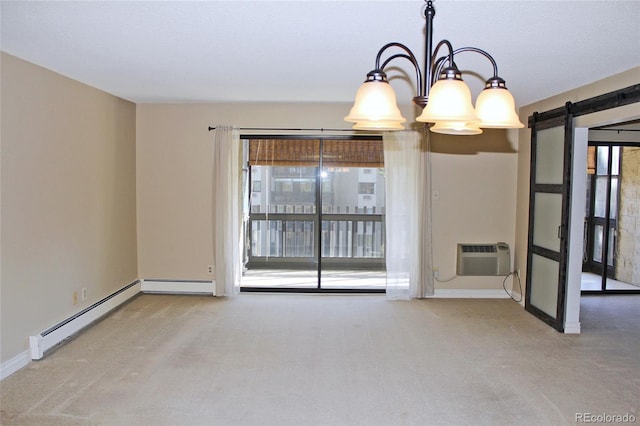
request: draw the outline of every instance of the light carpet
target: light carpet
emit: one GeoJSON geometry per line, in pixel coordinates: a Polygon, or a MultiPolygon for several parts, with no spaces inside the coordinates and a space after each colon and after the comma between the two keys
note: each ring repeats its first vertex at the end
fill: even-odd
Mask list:
{"type": "Polygon", "coordinates": [[[640,297],[627,296],[583,298],[583,335],[561,335],[508,299],[441,299],[390,301],[381,295],[330,295],[242,294],[233,299],[143,294],[39,360],[1,381],[2,425],[467,425],[550,425],[575,424],[579,415],[631,415],[640,418],[640,297]]]}

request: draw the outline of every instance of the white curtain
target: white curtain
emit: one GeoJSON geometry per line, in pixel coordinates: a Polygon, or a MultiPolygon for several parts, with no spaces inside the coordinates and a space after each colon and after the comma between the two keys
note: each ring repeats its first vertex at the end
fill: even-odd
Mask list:
{"type": "Polygon", "coordinates": [[[423,134],[412,131],[386,132],[383,137],[384,149],[384,160],[386,187],[386,238],[387,298],[400,299],[422,298],[433,295],[434,287],[432,271],[431,233],[431,197],[429,131],[423,134]]]}
{"type": "Polygon", "coordinates": [[[215,296],[232,296],[238,294],[240,285],[242,256],[241,255],[241,194],[240,190],[242,176],[241,157],[241,147],[238,130],[232,126],[216,125],[213,146],[213,244],[215,279],[215,296]]]}

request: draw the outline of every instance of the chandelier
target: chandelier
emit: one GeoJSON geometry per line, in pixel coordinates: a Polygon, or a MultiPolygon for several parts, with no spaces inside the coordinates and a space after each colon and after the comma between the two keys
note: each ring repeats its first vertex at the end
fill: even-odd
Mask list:
{"type": "Polygon", "coordinates": [[[388,81],[384,70],[391,61],[399,58],[409,60],[415,69],[417,84],[417,94],[413,99],[413,103],[423,108],[422,114],[415,119],[420,122],[431,123],[430,131],[438,133],[461,135],[471,135],[483,133],[481,128],[524,128],[517,115],[513,97],[506,87],[505,81],[498,76],[497,64],[493,57],[485,51],[474,47],[463,47],[455,50],[446,38],[433,47],[433,22],[435,15],[435,9],[431,0],[425,0],[425,60],[423,73],[415,56],[403,43],[391,42],[382,47],[376,56],[375,69],[369,72],[365,81],[357,91],[355,102],[345,121],[354,123],[353,130],[402,130],[406,121],[397,106],[395,93],[388,81]],[[485,87],[478,97],[474,108],[471,99],[471,93],[454,61],[454,56],[464,52],[470,52],[480,54],[489,60],[493,67],[493,76],[485,82],[485,87]],[[400,52],[389,55],[382,63],[383,56],[390,48],[400,52]],[[439,51],[444,48],[448,49],[446,53],[439,56],[439,51]]]}

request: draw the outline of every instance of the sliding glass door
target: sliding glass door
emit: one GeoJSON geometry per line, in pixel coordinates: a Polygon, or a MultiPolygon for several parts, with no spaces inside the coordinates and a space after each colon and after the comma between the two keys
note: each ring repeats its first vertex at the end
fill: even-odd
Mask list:
{"type": "Polygon", "coordinates": [[[253,137],[244,141],[248,175],[246,191],[249,215],[245,232],[248,250],[245,256],[245,271],[242,287],[278,290],[290,289],[302,291],[343,290],[384,290],[384,175],[381,140],[368,138],[331,138],[253,137]]]}

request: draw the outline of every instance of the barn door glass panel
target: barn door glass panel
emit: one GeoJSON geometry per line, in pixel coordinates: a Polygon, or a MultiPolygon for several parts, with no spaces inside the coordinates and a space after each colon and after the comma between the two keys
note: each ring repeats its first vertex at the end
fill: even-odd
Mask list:
{"type": "Polygon", "coordinates": [[[552,318],[556,318],[557,298],[557,284],[559,272],[559,262],[534,254],[532,258],[532,272],[530,285],[532,286],[531,295],[531,299],[535,306],[552,318]]]}
{"type": "Polygon", "coordinates": [[[560,240],[558,237],[558,229],[561,220],[562,210],[562,195],[560,194],[537,192],[535,195],[534,218],[536,226],[534,226],[533,241],[534,245],[553,251],[558,252],[560,248],[560,240]]]}
{"type": "Polygon", "coordinates": [[[563,141],[564,135],[564,127],[554,127],[554,128],[536,131],[536,147],[535,184],[556,184],[561,185],[563,182],[563,175],[564,169],[563,165],[564,155],[564,145],[563,141]]]}

